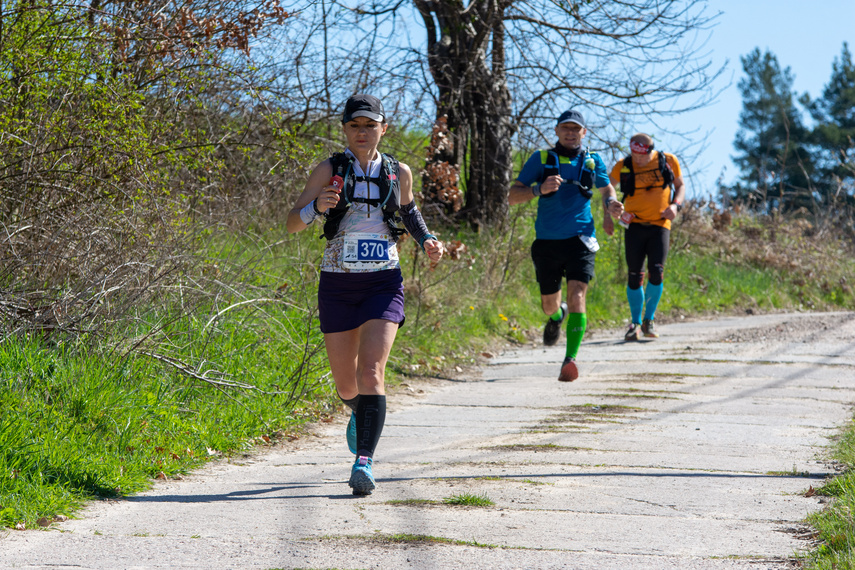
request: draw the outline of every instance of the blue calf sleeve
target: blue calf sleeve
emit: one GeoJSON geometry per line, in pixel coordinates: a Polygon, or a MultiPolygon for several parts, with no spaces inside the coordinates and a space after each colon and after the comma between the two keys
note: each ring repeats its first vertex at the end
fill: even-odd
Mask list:
{"type": "Polygon", "coordinates": [[[648,282],[646,289],[646,299],[647,297],[644,313],[644,320],[653,320],[663,291],[663,283],[655,285],[648,282]]]}
{"type": "Polygon", "coordinates": [[[644,307],[645,299],[645,293],[643,288],[641,287],[634,289],[627,287],[626,291],[631,313],[632,323],[641,323],[641,314],[644,307]]]}

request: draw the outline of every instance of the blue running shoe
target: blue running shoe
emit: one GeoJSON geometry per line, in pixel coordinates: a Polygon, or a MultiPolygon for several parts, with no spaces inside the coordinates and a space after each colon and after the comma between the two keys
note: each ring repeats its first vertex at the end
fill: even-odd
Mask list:
{"type": "Polygon", "coordinates": [[[372,472],[372,459],[365,456],[359,456],[353,466],[349,484],[353,491],[353,495],[370,495],[376,487],[372,472]]]}
{"type": "Polygon", "coordinates": [[[349,422],[347,426],[346,434],[347,444],[349,449],[352,454],[356,455],[357,451],[357,447],[356,422],[355,414],[356,413],[352,412],[349,422]]]}

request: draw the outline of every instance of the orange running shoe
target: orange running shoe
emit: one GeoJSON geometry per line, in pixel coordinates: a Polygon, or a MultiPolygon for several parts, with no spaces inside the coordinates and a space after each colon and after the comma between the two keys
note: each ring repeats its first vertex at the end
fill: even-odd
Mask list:
{"type": "Polygon", "coordinates": [[[572,382],[578,378],[578,369],[574,358],[568,357],[564,359],[558,380],[561,382],[572,382]]]}

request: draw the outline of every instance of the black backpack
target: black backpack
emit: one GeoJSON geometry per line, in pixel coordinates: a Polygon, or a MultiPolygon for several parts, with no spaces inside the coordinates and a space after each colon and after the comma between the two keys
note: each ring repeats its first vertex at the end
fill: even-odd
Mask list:
{"type": "Polygon", "coordinates": [[[324,237],[329,240],[333,239],[337,233],[342,219],[351,203],[356,202],[382,207],[383,219],[389,227],[391,235],[397,240],[398,236],[407,233],[406,229],[399,226],[401,220],[398,214],[400,207],[399,162],[389,154],[381,154],[382,162],[379,177],[358,176],[352,172],[354,159],[351,155],[344,153],[335,153],[330,158],[333,174],[341,177],[345,183],[340,198],[335,206],[327,211],[325,224],[323,229],[324,237]],[[373,182],[380,188],[380,198],[354,198],[355,185],[356,181],[365,182],[373,182]]]}
{"type": "MultiPolygon", "coordinates": [[[[635,191],[635,178],[631,156],[627,156],[623,162],[623,167],[620,173],[620,186],[624,197],[633,196],[635,191]]],[[[673,171],[668,163],[664,152],[658,150],[658,168],[663,180],[662,188],[673,187],[673,183],[675,178],[673,171]]]]}

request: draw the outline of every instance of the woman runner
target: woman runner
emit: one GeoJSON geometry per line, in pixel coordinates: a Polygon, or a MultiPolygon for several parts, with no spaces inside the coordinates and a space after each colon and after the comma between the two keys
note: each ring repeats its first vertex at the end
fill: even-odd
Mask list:
{"type": "Polygon", "coordinates": [[[319,217],[325,218],[325,234],[328,238],[321,267],[318,296],[320,324],[333,377],[339,397],[352,411],[347,431],[348,446],[356,456],[349,482],[354,495],[369,495],[376,487],[372,471],[374,453],[385,422],[386,404],[384,385],[385,367],[398,329],[405,321],[403,285],[396,245],[397,237],[389,213],[398,214],[409,232],[433,262],[440,261],[444,246],[428,230],[414,200],[411,171],[408,166],[378,152],[378,146],[388,127],[382,103],[375,96],[360,94],[347,99],[342,119],[347,145],[346,151],[322,162],[314,168],[301,195],[288,215],[287,228],[290,233],[301,231],[319,217]]]}

